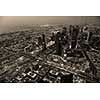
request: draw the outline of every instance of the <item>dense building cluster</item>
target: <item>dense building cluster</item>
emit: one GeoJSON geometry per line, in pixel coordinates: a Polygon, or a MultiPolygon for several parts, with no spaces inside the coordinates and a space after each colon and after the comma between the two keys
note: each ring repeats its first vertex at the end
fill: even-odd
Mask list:
{"type": "Polygon", "coordinates": [[[24,31],[11,32],[3,34],[0,35],[0,82],[8,83],[77,83],[96,82],[100,82],[100,27],[96,25],[75,25],[65,26],[63,27],[59,25],[55,27],[51,26],[45,27],[38,26],[37,30],[32,29],[24,31]]]}

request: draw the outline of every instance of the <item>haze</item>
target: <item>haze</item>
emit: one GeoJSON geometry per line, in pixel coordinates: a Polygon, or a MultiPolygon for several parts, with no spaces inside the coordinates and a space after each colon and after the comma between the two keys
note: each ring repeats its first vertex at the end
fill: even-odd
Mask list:
{"type": "Polygon", "coordinates": [[[29,16],[31,17],[27,16],[1,16],[0,19],[0,33],[7,31],[10,31],[12,27],[13,28],[16,28],[16,26],[25,25],[41,24],[74,24],[87,23],[92,24],[99,23],[100,19],[100,17],[92,16],[93,17],[87,16],[83,16],[85,17],[81,16],[73,17],[75,16],[71,17],[73,16],[29,16]]]}

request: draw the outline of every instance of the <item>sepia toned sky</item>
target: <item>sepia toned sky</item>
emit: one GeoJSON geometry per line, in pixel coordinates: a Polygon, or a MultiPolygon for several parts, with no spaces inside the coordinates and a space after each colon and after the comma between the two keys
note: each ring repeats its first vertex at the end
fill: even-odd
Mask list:
{"type": "Polygon", "coordinates": [[[84,16],[30,16],[32,17],[28,16],[1,16],[0,19],[0,32],[4,32],[6,30],[10,30],[10,27],[14,27],[22,25],[26,25],[37,24],[72,24],[87,23],[91,24],[98,23],[99,23],[100,19],[100,17],[92,16],[93,17],[87,16],[82,17],[84,16]]]}

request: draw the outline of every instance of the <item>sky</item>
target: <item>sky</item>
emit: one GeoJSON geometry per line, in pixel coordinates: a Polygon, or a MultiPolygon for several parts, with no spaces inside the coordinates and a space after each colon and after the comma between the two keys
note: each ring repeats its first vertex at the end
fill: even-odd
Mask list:
{"type": "Polygon", "coordinates": [[[94,16],[90,17],[92,16],[0,16],[0,32],[10,31],[12,27],[16,28],[16,26],[24,25],[39,24],[74,24],[87,23],[91,24],[98,23],[100,21],[100,17],[94,16]]]}

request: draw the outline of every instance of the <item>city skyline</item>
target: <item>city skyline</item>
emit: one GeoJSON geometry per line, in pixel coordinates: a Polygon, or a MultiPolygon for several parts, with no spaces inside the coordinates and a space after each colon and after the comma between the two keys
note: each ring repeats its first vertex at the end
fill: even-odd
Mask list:
{"type": "Polygon", "coordinates": [[[29,25],[44,24],[94,24],[99,23],[100,19],[100,17],[98,16],[1,16],[0,19],[0,32],[10,31],[12,27],[13,28],[16,28],[16,26],[25,25],[29,25]]]}

